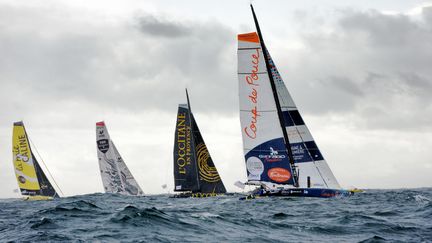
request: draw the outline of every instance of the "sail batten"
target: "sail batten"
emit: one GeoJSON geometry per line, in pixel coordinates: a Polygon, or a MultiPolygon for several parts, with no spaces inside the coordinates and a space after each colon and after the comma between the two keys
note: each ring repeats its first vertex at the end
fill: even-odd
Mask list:
{"type": "Polygon", "coordinates": [[[128,168],[110,137],[104,122],[98,122],[96,125],[96,133],[97,151],[98,157],[101,176],[105,192],[110,193],[117,193],[125,195],[139,196],[144,194],[141,188],[128,168]]]}

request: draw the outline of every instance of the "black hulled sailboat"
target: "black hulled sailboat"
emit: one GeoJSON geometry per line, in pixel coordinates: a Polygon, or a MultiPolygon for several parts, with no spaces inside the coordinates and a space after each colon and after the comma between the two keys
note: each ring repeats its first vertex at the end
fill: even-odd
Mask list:
{"type": "Polygon", "coordinates": [[[226,193],[226,189],[210,155],[191,110],[188,93],[186,89],[187,104],[180,104],[178,109],[175,133],[174,152],[174,192],[183,192],[174,197],[204,197],[213,196],[226,193]]]}

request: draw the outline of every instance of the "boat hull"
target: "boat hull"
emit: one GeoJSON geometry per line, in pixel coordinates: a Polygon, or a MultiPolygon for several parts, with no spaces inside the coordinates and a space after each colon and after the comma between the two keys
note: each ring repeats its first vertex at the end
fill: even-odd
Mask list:
{"type": "Polygon", "coordinates": [[[203,198],[212,197],[216,197],[224,195],[235,195],[232,193],[195,193],[187,192],[185,193],[175,194],[169,197],[172,198],[203,198]]]}
{"type": "Polygon", "coordinates": [[[340,189],[315,188],[314,188],[293,188],[289,189],[285,189],[277,191],[273,191],[261,190],[246,197],[239,199],[243,200],[248,199],[253,199],[259,197],[307,197],[324,198],[345,197],[350,196],[354,194],[354,192],[346,190],[340,189]]]}
{"type": "Polygon", "coordinates": [[[55,198],[51,196],[44,196],[38,195],[36,196],[27,196],[23,198],[23,200],[28,201],[33,201],[48,200],[52,200],[55,198]]]}
{"type": "Polygon", "coordinates": [[[294,189],[285,189],[278,192],[276,196],[281,196],[302,197],[315,197],[324,198],[339,197],[343,197],[352,195],[353,193],[347,190],[337,189],[315,188],[296,188],[294,189]]]}

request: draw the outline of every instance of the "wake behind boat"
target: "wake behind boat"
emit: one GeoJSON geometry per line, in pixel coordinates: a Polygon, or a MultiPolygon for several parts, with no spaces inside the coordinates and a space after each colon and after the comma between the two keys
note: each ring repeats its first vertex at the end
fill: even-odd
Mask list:
{"type": "Polygon", "coordinates": [[[252,195],[269,196],[333,197],[351,195],[350,191],[342,189],[317,146],[301,116],[278,71],[264,43],[258,22],[252,4],[251,6],[252,12],[257,32],[242,34],[238,35],[238,70],[240,105],[240,116],[244,151],[248,180],[246,184],[258,186],[252,195]]]}
{"type": "Polygon", "coordinates": [[[14,122],[12,144],[13,161],[16,177],[21,194],[23,195],[25,200],[48,200],[60,197],[48,179],[38,162],[32,151],[26,130],[22,121],[14,122]]]}
{"type": "Polygon", "coordinates": [[[186,89],[187,104],[179,104],[175,134],[174,151],[174,191],[183,193],[177,194],[173,197],[208,197],[226,193],[226,189],[216,168],[201,134],[190,107],[189,97],[186,89]]]}

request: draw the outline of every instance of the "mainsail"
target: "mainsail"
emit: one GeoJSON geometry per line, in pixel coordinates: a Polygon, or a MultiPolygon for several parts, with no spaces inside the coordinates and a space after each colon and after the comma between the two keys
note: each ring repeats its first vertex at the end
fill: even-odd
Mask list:
{"type": "Polygon", "coordinates": [[[249,181],[259,181],[293,185],[299,187],[331,188],[336,189],[340,187],[314,141],[273,62],[260,34],[259,26],[252,6],[251,6],[258,33],[254,32],[238,35],[238,69],[240,104],[240,114],[244,151],[249,181]]]}
{"type": "Polygon", "coordinates": [[[136,181],[123,160],[114,144],[110,138],[110,137],[104,122],[102,121],[96,123],[96,129],[97,149],[100,171],[105,192],[112,193],[117,193],[125,195],[134,195],[136,196],[144,194],[142,190],[136,181]]]}
{"type": "Polygon", "coordinates": [[[174,191],[186,191],[206,193],[225,193],[226,190],[222,181],[214,164],[200,132],[194,117],[190,109],[189,98],[188,99],[188,104],[179,104],[175,134],[174,153],[174,191]]]}
{"type": "Polygon", "coordinates": [[[41,168],[36,158],[33,154],[30,146],[29,141],[23,122],[14,122],[12,144],[13,161],[15,170],[16,177],[22,196],[35,197],[59,197],[59,196],[54,188],[51,184],[41,168]]]}

